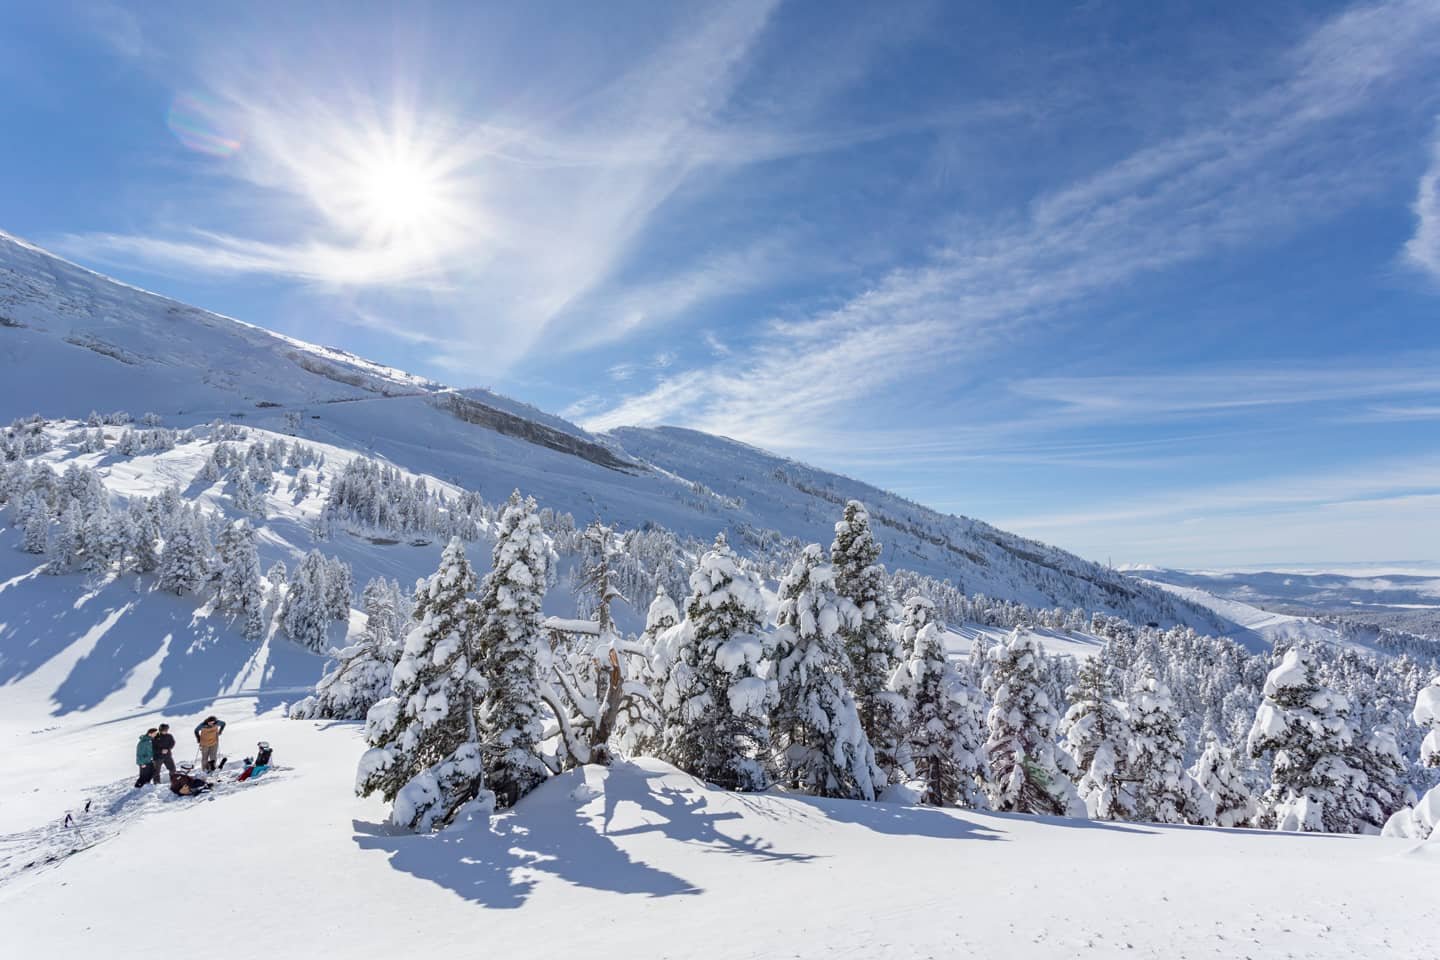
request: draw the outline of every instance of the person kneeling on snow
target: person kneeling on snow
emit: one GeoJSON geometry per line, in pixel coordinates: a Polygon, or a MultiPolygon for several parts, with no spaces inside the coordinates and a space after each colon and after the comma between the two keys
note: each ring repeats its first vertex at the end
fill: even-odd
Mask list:
{"type": "Polygon", "coordinates": [[[137,744],[136,753],[136,762],[139,768],[139,774],[134,787],[141,788],[153,780],[158,783],[159,778],[154,760],[154,737],[157,732],[156,728],[152,728],[141,736],[137,744]]]}
{"type": "Polygon", "coordinates": [[[193,777],[184,772],[171,773],[170,780],[170,788],[174,794],[185,796],[193,796],[211,788],[211,783],[199,777],[193,777]]]}
{"type": "Polygon", "coordinates": [[[218,750],[220,737],[225,727],[225,722],[212,715],[208,717],[194,729],[194,734],[201,749],[202,761],[202,771],[207,772],[212,772],[217,769],[218,750]]]}

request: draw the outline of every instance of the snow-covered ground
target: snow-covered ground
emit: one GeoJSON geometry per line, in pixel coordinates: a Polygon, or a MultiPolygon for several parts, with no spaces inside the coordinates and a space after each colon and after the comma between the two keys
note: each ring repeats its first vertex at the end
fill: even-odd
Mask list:
{"type": "MultiPolygon", "coordinates": [[[[357,725],[237,716],[237,703],[216,705],[232,719],[223,739],[231,755],[262,738],[274,744],[282,769],[256,783],[234,785],[210,800],[126,796],[120,783],[87,792],[61,770],[37,775],[24,756],[8,749],[9,785],[22,778],[49,803],[53,822],[94,794],[89,835],[109,838],[57,863],[0,873],[0,920],[13,956],[122,957],[181,944],[212,957],[311,956],[389,958],[431,953],[609,957],[1376,957],[1431,958],[1440,905],[1432,893],[1440,849],[1395,840],[1099,823],[716,791],[655,760],[575,771],[548,782],[510,814],[429,836],[398,835],[385,825],[384,805],[350,795],[361,745],[357,725]]],[[[88,721],[62,747],[113,757],[113,778],[123,777],[133,734],[159,714],[142,714],[124,722],[88,721]]],[[[19,839],[11,836],[0,854],[15,860],[19,839]]]]}

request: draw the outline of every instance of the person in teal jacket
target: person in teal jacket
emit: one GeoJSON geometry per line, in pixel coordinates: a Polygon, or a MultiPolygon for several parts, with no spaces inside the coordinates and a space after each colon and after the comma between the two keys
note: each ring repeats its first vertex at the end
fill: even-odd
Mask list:
{"type": "Polygon", "coordinates": [[[134,787],[138,788],[143,787],[152,781],[159,782],[154,761],[154,737],[158,732],[156,728],[151,728],[139,738],[136,749],[136,762],[139,768],[139,774],[134,787]]]}

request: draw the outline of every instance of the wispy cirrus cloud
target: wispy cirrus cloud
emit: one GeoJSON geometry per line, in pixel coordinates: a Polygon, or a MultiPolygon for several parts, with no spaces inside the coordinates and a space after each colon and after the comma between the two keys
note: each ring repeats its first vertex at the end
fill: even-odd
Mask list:
{"type": "Polygon", "coordinates": [[[1420,178],[1415,199],[1412,207],[1416,220],[1414,233],[1404,246],[1404,257],[1408,263],[1428,274],[1432,280],[1440,281],[1440,134],[1437,134],[1431,148],[1430,164],[1420,178]]]}
{"type": "MultiPolygon", "coordinates": [[[[819,422],[882,390],[900,389],[939,369],[966,370],[1017,331],[1150,274],[1215,252],[1285,235],[1300,225],[1333,216],[1377,190],[1393,174],[1367,145],[1363,131],[1336,138],[1339,125],[1384,102],[1402,78],[1411,78],[1440,64],[1440,7],[1424,2],[1395,2],[1363,7],[1338,14],[1298,42],[1283,60],[1286,75],[1265,89],[1243,90],[1210,106],[1210,121],[1140,149],[1086,179],[1042,196],[1007,222],[960,224],[951,240],[918,266],[898,267],[844,304],[796,321],[771,323],[735,357],[680,372],[585,419],[590,428],[670,423],[720,432],[751,441],[804,450],[819,422]]],[[[1283,384],[1266,389],[1278,396],[1283,384]]]]}
{"type": "Polygon", "coordinates": [[[1226,415],[1258,408],[1277,408],[1358,401],[1440,393],[1440,357],[1421,357],[1379,366],[1245,367],[1204,371],[1171,371],[1164,374],[1026,378],[1010,383],[1010,392],[1041,405],[1040,415],[1094,423],[1118,420],[1153,420],[1226,415]]]}
{"type": "MultiPolygon", "coordinates": [[[[672,24],[669,36],[612,78],[533,92],[539,104],[451,104],[442,96],[422,96],[408,83],[376,95],[368,81],[372,64],[309,64],[252,51],[228,52],[201,72],[217,123],[244,147],[220,169],[250,230],[184,228],[139,234],[101,233],[61,235],[52,245],[85,261],[170,272],[271,276],[310,284],[447,298],[428,332],[493,368],[528,351],[560,317],[606,283],[658,210],[675,191],[719,172],[793,153],[831,149],[850,139],[885,135],[882,129],[832,133],[745,127],[722,116],[777,0],[742,0],[672,24]],[[331,67],[353,70],[368,82],[334,83],[315,74],[331,67]],[[489,109],[492,119],[477,123],[473,114],[489,109]],[[584,88],[583,104],[568,99],[584,88]]],[[[726,254],[651,287],[648,300],[611,296],[609,308],[582,328],[590,340],[609,339],[714,294],[756,259],[726,254]]],[[[411,65],[434,89],[443,80],[411,65]]]]}

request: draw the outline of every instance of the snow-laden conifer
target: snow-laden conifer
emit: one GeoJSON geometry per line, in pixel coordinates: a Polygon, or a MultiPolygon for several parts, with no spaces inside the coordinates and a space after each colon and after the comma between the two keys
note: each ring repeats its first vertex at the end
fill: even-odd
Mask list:
{"type": "Polygon", "coordinates": [[[391,694],[392,675],[401,653],[406,631],[400,629],[399,590],[395,582],[377,578],[367,584],[363,594],[362,605],[366,618],[365,627],[348,646],[332,653],[332,663],[316,687],[315,693],[294,705],[291,710],[291,717],[310,719],[363,719],[373,705],[391,694]]]}
{"type": "Polygon", "coordinates": [[[1005,642],[990,651],[985,687],[992,704],[987,717],[988,736],[986,750],[991,772],[991,806],[998,811],[1084,817],[1085,807],[1075,791],[1069,771],[1075,770],[1068,757],[1057,750],[1054,741],[1058,716],[1045,689],[1041,648],[1034,635],[1017,627],[1005,642]]]}
{"type": "Polygon", "coordinates": [[[1189,774],[1184,765],[1184,743],[1180,719],[1168,686],[1151,675],[1132,696],[1128,712],[1132,737],[1125,766],[1134,790],[1135,818],[1146,822],[1204,824],[1212,821],[1215,812],[1209,796],[1189,774]]]}
{"type": "Polygon", "coordinates": [[[1354,826],[1343,798],[1346,790],[1354,788],[1354,771],[1345,760],[1354,735],[1348,716],[1349,706],[1345,698],[1320,684],[1314,655],[1298,647],[1292,647],[1266,678],[1261,703],[1247,739],[1247,749],[1253,758],[1273,754],[1271,786],[1260,799],[1256,825],[1282,830],[1316,832],[1349,832],[1354,826]]]}
{"type": "Polygon", "coordinates": [[[663,723],[663,756],[681,769],[728,789],[759,790],[768,785],[763,759],[770,745],[767,715],[774,691],[763,675],[764,647],[761,635],[763,600],[758,577],[742,565],[721,534],[701,558],[689,581],[691,592],[686,604],[686,618],[670,636],[671,661],[661,700],[663,723]]]}
{"type": "Polygon", "coordinates": [[[1344,802],[1350,807],[1350,817],[1356,831],[1367,834],[1378,834],[1391,816],[1415,801],[1415,793],[1404,780],[1408,765],[1401,754],[1394,730],[1381,725],[1366,735],[1356,735],[1347,758],[1348,765],[1358,774],[1351,777],[1351,786],[1344,795],[1344,802]]]}
{"type": "Polygon", "coordinates": [[[164,545],[157,572],[158,581],[161,588],[180,595],[197,593],[210,578],[213,550],[203,516],[197,508],[176,510],[164,534],[164,545]]]}
{"type": "Polygon", "coordinates": [[[544,709],[540,687],[541,656],[548,653],[541,610],[552,552],[536,514],[536,503],[516,492],[511,495],[498,524],[497,538],[492,554],[492,570],[485,576],[480,593],[478,642],[487,689],[481,711],[481,728],[491,785],[501,806],[511,806],[542,781],[549,773],[540,756],[539,744],[544,735],[544,709]]]}
{"type": "Polygon", "coordinates": [[[159,537],[160,525],[152,500],[132,499],[127,512],[130,522],[127,529],[131,537],[126,549],[133,559],[134,568],[137,572],[146,573],[158,570],[161,560],[161,552],[159,546],[159,537]]]}
{"type": "Polygon", "coordinates": [[[290,577],[281,611],[281,625],[291,640],[312,651],[321,652],[325,650],[325,630],[330,616],[327,604],[326,561],[320,551],[311,549],[290,577]]]}
{"type": "Polygon", "coordinates": [[[1132,737],[1124,707],[1115,700],[1114,680],[1103,656],[1093,656],[1081,665],[1075,684],[1068,691],[1070,704],[1059,726],[1064,749],[1080,774],[1077,790],[1091,818],[1105,820],[1133,819],[1135,813],[1133,791],[1127,787],[1126,761],[1132,737]]]}
{"type": "Polygon", "coordinates": [[[325,573],[324,602],[326,616],[331,620],[343,622],[348,620],[354,589],[353,575],[349,565],[337,557],[330,557],[326,559],[325,573]]]}
{"type": "Polygon", "coordinates": [[[81,536],[80,506],[72,500],[66,508],[62,511],[54,537],[50,540],[47,550],[47,563],[44,569],[45,573],[55,575],[68,573],[78,569],[80,562],[81,536]]]}
{"type": "MultiPolygon", "coordinates": [[[[1424,840],[1440,839],[1440,785],[1430,788],[1413,806],[1402,808],[1389,818],[1382,830],[1385,836],[1424,840]]],[[[1421,747],[1420,764],[1428,768],[1440,767],[1440,675],[1418,692],[1412,715],[1413,722],[1426,732],[1421,747]]]]}
{"type": "Polygon", "coordinates": [[[392,677],[393,692],[369,709],[366,720],[366,736],[371,747],[362,757],[357,771],[356,792],[363,797],[376,792],[392,804],[391,820],[398,826],[425,832],[450,823],[467,804],[476,801],[483,807],[493,804],[493,796],[485,790],[483,756],[476,716],[487,686],[478,664],[477,611],[471,593],[476,582],[459,539],[453,539],[442,554],[439,568],[425,584],[424,616],[408,636],[392,677]]]}
{"type": "Polygon", "coordinates": [[[50,523],[50,511],[42,496],[32,490],[24,494],[19,503],[17,521],[22,528],[22,549],[28,553],[40,555],[47,551],[50,523]]]}
{"type": "Polygon", "coordinates": [[[1214,809],[1213,823],[1222,827],[1242,827],[1250,825],[1257,808],[1253,794],[1239,767],[1233,750],[1211,739],[1188,773],[1207,794],[1214,809]]]}
{"type": "Polygon", "coordinates": [[[225,525],[217,542],[220,572],[216,603],[220,609],[233,614],[240,620],[244,637],[256,641],[264,635],[264,590],[253,528],[244,520],[225,525]]]}
{"type": "Polygon", "coordinates": [[[873,750],[861,726],[854,699],[845,687],[846,659],[840,632],[843,626],[856,623],[860,616],[852,603],[836,593],[834,567],[825,563],[819,544],[808,545],[779,585],[780,601],[774,643],[775,706],[772,715],[771,733],[781,777],[790,784],[818,796],[871,800],[885,784],[885,775],[876,762],[873,750]]]}
{"type": "MultiPolygon", "coordinates": [[[[902,770],[926,783],[921,802],[934,805],[982,808],[989,806],[985,796],[989,770],[985,757],[984,711],[980,691],[969,684],[966,676],[957,671],[948,659],[939,626],[923,614],[932,607],[925,598],[907,598],[904,635],[910,638],[910,651],[893,672],[887,688],[901,706],[901,735],[895,755],[902,770]]],[[[878,717],[886,718],[889,712],[882,707],[878,717]]]]}
{"type": "Polygon", "coordinates": [[[840,627],[852,691],[863,731],[872,743],[878,743],[884,735],[883,694],[900,657],[912,651],[899,649],[889,623],[892,604],[883,567],[880,563],[881,547],[874,539],[869,516],[863,504],[855,499],[847,503],[841,520],[835,524],[835,535],[830,550],[837,594],[852,604],[856,611],[855,618],[840,627]]]}

